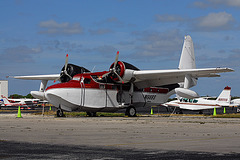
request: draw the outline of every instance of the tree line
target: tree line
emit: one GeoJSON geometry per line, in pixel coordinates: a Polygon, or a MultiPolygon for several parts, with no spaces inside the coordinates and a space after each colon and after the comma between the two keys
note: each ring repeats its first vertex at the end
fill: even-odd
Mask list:
{"type": "Polygon", "coordinates": [[[13,94],[9,96],[9,98],[16,99],[26,98],[33,99],[34,97],[30,94],[29,94],[25,96],[17,94],[13,94]]]}

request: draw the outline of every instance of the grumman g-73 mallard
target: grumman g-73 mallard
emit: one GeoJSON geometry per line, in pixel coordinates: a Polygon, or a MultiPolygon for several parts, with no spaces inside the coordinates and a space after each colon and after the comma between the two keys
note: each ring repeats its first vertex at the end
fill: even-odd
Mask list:
{"type": "Polygon", "coordinates": [[[229,68],[208,68],[196,69],[193,43],[190,36],[185,36],[184,42],[181,55],[178,69],[164,70],[141,70],[131,64],[122,61],[118,61],[119,55],[118,51],[114,62],[110,67],[109,71],[97,72],[92,73],[88,69],[71,64],[68,64],[68,56],[67,54],[65,64],[60,74],[46,75],[22,76],[15,76],[14,78],[20,79],[41,80],[40,91],[31,91],[31,94],[36,98],[49,101],[52,104],[57,108],[57,116],[63,116],[63,111],[84,111],[90,116],[95,116],[97,112],[114,112],[121,109],[126,109],[126,115],[131,116],[136,116],[136,108],[141,107],[148,107],[165,103],[171,95],[176,94],[182,97],[189,98],[195,98],[199,95],[194,91],[190,90],[189,88],[196,85],[199,77],[220,77],[217,73],[234,71],[229,68]],[[61,82],[47,87],[48,80],[57,80],[61,82]]]}

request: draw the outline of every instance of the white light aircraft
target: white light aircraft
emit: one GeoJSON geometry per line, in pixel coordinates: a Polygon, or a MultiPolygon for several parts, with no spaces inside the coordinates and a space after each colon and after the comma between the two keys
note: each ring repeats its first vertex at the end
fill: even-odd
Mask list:
{"type": "Polygon", "coordinates": [[[2,95],[1,96],[2,105],[0,106],[16,106],[27,107],[27,104],[24,102],[10,102],[9,99],[2,95]]]}
{"type": "Polygon", "coordinates": [[[22,76],[15,76],[14,78],[20,79],[41,80],[40,91],[31,91],[31,94],[36,98],[45,99],[58,108],[57,116],[63,116],[63,111],[76,111],[74,110],[85,111],[90,116],[95,116],[97,112],[114,112],[120,109],[126,109],[126,115],[131,116],[136,116],[136,107],[146,107],[165,103],[170,96],[176,93],[182,97],[190,98],[194,98],[198,96],[198,94],[188,88],[196,85],[198,77],[220,77],[217,73],[234,71],[229,68],[210,68],[196,69],[193,43],[190,36],[185,36],[184,42],[178,69],[166,70],[140,70],[136,67],[128,63],[122,61],[118,61],[119,53],[118,51],[114,62],[110,67],[109,71],[97,72],[92,73],[84,67],[80,67],[72,64],[68,64],[68,56],[67,54],[65,64],[60,74],[48,75],[22,76]],[[50,86],[46,88],[48,80],[59,80],[61,83],[50,86]]]}
{"type": "Polygon", "coordinates": [[[239,98],[237,99],[233,99],[231,102],[232,105],[235,106],[240,106],[240,99],[239,98]]]}
{"type": "Polygon", "coordinates": [[[8,98],[8,101],[12,103],[20,103],[28,105],[35,105],[39,103],[40,99],[36,99],[24,98],[16,99],[8,98]]]}
{"type": "Polygon", "coordinates": [[[231,93],[231,88],[227,86],[224,89],[221,93],[216,100],[209,100],[205,98],[197,98],[193,99],[183,98],[182,97],[177,100],[171,101],[162,105],[162,106],[171,107],[176,107],[180,109],[180,113],[182,113],[182,109],[183,110],[201,111],[199,112],[202,113],[202,110],[218,108],[220,108],[224,106],[231,106],[230,102],[231,100],[230,91],[231,93]]]}

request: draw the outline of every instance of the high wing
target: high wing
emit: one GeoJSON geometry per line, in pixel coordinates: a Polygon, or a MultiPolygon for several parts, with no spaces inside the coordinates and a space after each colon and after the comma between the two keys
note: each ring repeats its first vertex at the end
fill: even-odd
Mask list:
{"type": "Polygon", "coordinates": [[[139,87],[142,88],[144,88],[154,86],[158,86],[176,83],[183,82],[186,75],[191,75],[192,78],[205,77],[217,77],[221,76],[215,73],[230,72],[234,71],[233,69],[229,68],[205,68],[203,69],[185,69],[165,70],[158,70],[138,71],[134,71],[132,75],[133,78],[135,78],[134,84],[139,87]]]}
{"type": "Polygon", "coordinates": [[[24,76],[14,76],[15,79],[19,79],[32,80],[55,80],[60,77],[60,74],[53,74],[49,75],[38,75],[24,76]]]}

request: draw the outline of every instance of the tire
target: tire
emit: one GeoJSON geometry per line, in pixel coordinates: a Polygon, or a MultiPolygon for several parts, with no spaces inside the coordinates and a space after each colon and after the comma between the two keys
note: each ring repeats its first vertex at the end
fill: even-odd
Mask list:
{"type": "Polygon", "coordinates": [[[125,115],[127,115],[129,117],[136,117],[136,110],[134,106],[131,106],[127,108],[126,111],[125,115]]]}
{"type": "Polygon", "coordinates": [[[62,109],[58,109],[57,112],[57,117],[64,117],[64,114],[62,109]]]}

